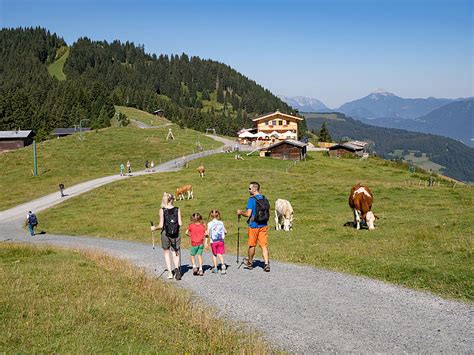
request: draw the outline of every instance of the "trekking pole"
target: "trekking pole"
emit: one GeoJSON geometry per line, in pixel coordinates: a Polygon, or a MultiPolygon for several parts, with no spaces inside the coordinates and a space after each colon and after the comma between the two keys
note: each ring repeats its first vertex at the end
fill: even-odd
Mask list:
{"type": "MultiPolygon", "coordinates": [[[[151,231],[152,239],[152,244],[154,250],[155,248],[155,244],[154,231],[151,231]]],[[[151,227],[153,227],[154,226],[153,221],[150,221],[151,227]]]]}
{"type": "Polygon", "coordinates": [[[237,237],[237,258],[236,262],[238,265],[239,261],[239,255],[240,239],[240,221],[241,217],[242,216],[238,215],[238,220],[237,237]]]}

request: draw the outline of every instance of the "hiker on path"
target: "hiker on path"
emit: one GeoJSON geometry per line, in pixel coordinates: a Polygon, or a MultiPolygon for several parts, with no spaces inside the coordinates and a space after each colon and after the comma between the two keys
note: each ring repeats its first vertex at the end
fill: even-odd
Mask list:
{"type": "Polygon", "coordinates": [[[154,172],[154,168],[155,164],[153,160],[152,160],[150,165],[151,167],[151,171],[154,172]]]}
{"type": "MultiPolygon", "coordinates": [[[[209,237],[211,245],[212,255],[214,267],[211,273],[218,273],[218,267],[217,258],[219,258],[221,265],[221,274],[226,274],[226,265],[224,261],[225,247],[224,241],[227,231],[225,228],[224,223],[220,220],[221,216],[219,210],[211,210],[209,214],[209,220],[207,228],[207,234],[209,237]]],[[[208,248],[207,239],[206,237],[205,248],[208,248]]]]}
{"type": "Polygon", "coordinates": [[[191,246],[190,253],[193,270],[193,275],[198,276],[203,276],[203,260],[202,255],[204,247],[204,238],[206,234],[206,228],[203,223],[201,214],[197,213],[193,213],[190,219],[191,223],[187,227],[186,233],[190,238],[191,242],[191,246]],[[196,265],[195,258],[196,254],[198,259],[199,269],[196,265]]]}
{"type": "Polygon", "coordinates": [[[149,170],[148,171],[149,166],[149,162],[150,161],[146,160],[145,165],[145,171],[148,172],[149,170]]]}
{"type": "Polygon", "coordinates": [[[124,176],[125,168],[125,166],[122,162],[120,165],[120,176],[124,176]]]}
{"type": "Polygon", "coordinates": [[[59,189],[61,194],[61,198],[65,196],[64,191],[65,187],[63,183],[60,183],[59,185],[59,189]]]}
{"type": "Polygon", "coordinates": [[[131,164],[129,160],[128,159],[126,164],[128,175],[131,175],[131,164]]]}
{"type": "Polygon", "coordinates": [[[38,225],[38,221],[36,215],[30,211],[29,211],[27,215],[25,224],[28,226],[29,230],[31,236],[35,236],[35,233],[34,228],[38,225]]]}
{"type": "Polygon", "coordinates": [[[243,258],[244,268],[251,270],[253,267],[253,260],[255,253],[255,248],[258,243],[262,250],[265,265],[263,270],[266,272],[270,272],[268,244],[268,230],[269,208],[269,203],[265,196],[260,194],[260,184],[257,182],[250,182],[248,190],[250,196],[247,202],[246,210],[237,210],[237,216],[244,216],[248,218],[248,258],[243,258]]]}
{"type": "Polygon", "coordinates": [[[182,226],[181,214],[179,208],[173,206],[174,200],[174,196],[165,192],[162,199],[161,208],[159,212],[159,222],[158,226],[151,226],[151,231],[161,229],[161,242],[164,253],[165,261],[168,272],[168,279],[173,279],[173,272],[176,280],[181,280],[180,259],[180,248],[181,238],[179,235],[179,227],[182,226]],[[171,270],[171,258],[172,257],[175,268],[171,270]]]}

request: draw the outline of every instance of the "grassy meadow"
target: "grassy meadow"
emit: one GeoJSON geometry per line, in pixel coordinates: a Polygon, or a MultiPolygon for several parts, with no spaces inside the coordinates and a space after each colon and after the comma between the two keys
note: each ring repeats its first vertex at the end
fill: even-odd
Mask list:
{"type": "MultiPolygon", "coordinates": [[[[246,161],[235,161],[232,154],[213,156],[191,162],[189,168],[181,171],[147,176],[129,179],[105,186],[67,201],[40,214],[41,228],[50,233],[81,235],[91,235],[150,243],[149,221],[157,218],[163,191],[173,192],[180,184],[191,183],[194,187],[195,200],[177,202],[186,224],[193,212],[197,211],[206,216],[211,209],[220,209],[229,234],[226,240],[226,247],[231,254],[236,252],[237,223],[235,209],[244,208],[248,196],[247,187],[249,182],[255,180],[262,184],[262,192],[270,199],[272,206],[277,198],[289,199],[295,211],[294,229],[290,232],[270,231],[270,251],[272,259],[301,263],[374,278],[417,289],[426,290],[446,297],[467,300],[474,300],[473,240],[474,216],[473,210],[474,190],[468,186],[454,187],[443,182],[440,187],[429,188],[419,182],[429,175],[411,174],[390,162],[379,160],[332,159],[318,153],[310,155],[308,161],[295,164],[285,161],[244,156],[246,161]],[[366,230],[357,231],[345,225],[352,220],[352,214],[347,201],[351,186],[358,182],[369,184],[374,194],[373,212],[380,217],[373,232],[366,230]],[[195,168],[202,163],[206,166],[206,177],[200,180],[195,168]]],[[[245,234],[245,223],[241,220],[241,236],[245,234]]],[[[245,237],[241,241],[241,254],[245,248],[245,237]]],[[[227,262],[232,263],[235,259],[228,257],[227,262]]],[[[274,228],[273,217],[269,223],[274,228]]]]}
{"type": "Polygon", "coordinates": [[[193,153],[198,142],[206,149],[223,145],[198,132],[172,125],[175,141],[166,141],[168,127],[149,129],[139,129],[134,127],[110,128],[85,133],[85,139],[81,141],[77,135],[45,141],[37,145],[38,176],[33,177],[33,147],[29,146],[25,148],[0,154],[0,189],[3,193],[0,202],[0,211],[59,190],[58,185],[61,181],[67,188],[75,184],[95,178],[119,173],[120,163],[130,160],[133,170],[143,170],[146,159],[155,161],[155,164],[188,154],[193,153]]]}
{"type": "Polygon", "coordinates": [[[122,113],[126,115],[128,119],[134,119],[142,122],[148,125],[153,126],[160,126],[171,122],[167,120],[167,119],[163,117],[159,117],[144,111],[135,108],[123,106],[115,106],[116,112],[122,113]]]}
{"type": "Polygon", "coordinates": [[[66,76],[63,71],[64,65],[69,55],[70,51],[68,47],[61,49],[61,53],[64,52],[60,57],[60,58],[48,66],[48,71],[50,75],[61,81],[66,80],[66,76]]]}
{"type": "Polygon", "coordinates": [[[213,310],[202,307],[184,290],[151,277],[123,262],[99,254],[74,252],[57,249],[5,244],[0,244],[0,283],[9,286],[0,288],[0,312],[2,320],[0,324],[0,352],[5,353],[217,353],[269,353],[270,349],[257,334],[240,329],[226,321],[217,319],[213,310]]]}

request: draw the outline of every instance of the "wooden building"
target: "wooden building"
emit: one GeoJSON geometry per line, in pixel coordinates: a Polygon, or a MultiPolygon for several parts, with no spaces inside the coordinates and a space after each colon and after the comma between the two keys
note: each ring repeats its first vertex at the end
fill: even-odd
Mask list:
{"type": "Polygon", "coordinates": [[[0,151],[6,150],[10,150],[19,149],[29,145],[33,143],[33,137],[36,135],[34,131],[30,130],[17,130],[13,131],[0,131],[0,151]]]}
{"type": "Polygon", "coordinates": [[[160,117],[163,117],[164,115],[164,111],[160,109],[156,109],[158,110],[153,111],[153,115],[160,117]]]}
{"type": "Polygon", "coordinates": [[[303,160],[306,158],[307,148],[306,149],[307,144],[297,141],[289,140],[285,140],[264,148],[260,149],[263,156],[269,156],[273,158],[285,160],[303,160]]]}
{"type": "Polygon", "coordinates": [[[252,120],[255,124],[257,129],[257,133],[261,132],[267,135],[270,135],[275,132],[287,138],[291,138],[290,137],[296,141],[298,140],[298,123],[304,120],[302,118],[283,113],[277,110],[277,111],[272,113],[266,114],[262,116],[257,117],[252,120]]]}
{"type": "Polygon", "coordinates": [[[358,144],[354,142],[346,142],[348,143],[337,144],[331,147],[329,147],[329,156],[332,157],[342,157],[347,156],[362,157],[364,153],[364,150],[365,144],[358,144]]]}
{"type": "Polygon", "coordinates": [[[90,131],[90,128],[86,127],[78,128],[80,127],[74,127],[72,128],[55,128],[52,133],[52,135],[56,136],[58,138],[71,135],[77,133],[90,131]]]}

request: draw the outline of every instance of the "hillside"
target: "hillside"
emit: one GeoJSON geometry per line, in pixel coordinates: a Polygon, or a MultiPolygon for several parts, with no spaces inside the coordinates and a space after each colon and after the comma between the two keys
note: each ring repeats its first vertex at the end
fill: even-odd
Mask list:
{"type": "Polygon", "coordinates": [[[123,43],[119,41],[107,42],[81,38],[69,46],[69,54],[64,64],[63,71],[67,79],[59,81],[48,73],[48,65],[52,64],[57,73],[62,62],[55,62],[58,54],[67,44],[61,37],[41,28],[13,29],[0,30],[0,71],[2,75],[0,81],[0,129],[13,129],[17,127],[36,130],[40,140],[56,127],[68,127],[78,123],[81,119],[88,118],[93,129],[107,127],[115,113],[114,105],[133,107],[149,112],[162,108],[168,119],[177,124],[203,131],[207,128],[215,128],[219,134],[235,134],[236,130],[250,125],[250,116],[277,110],[294,114],[292,109],[269,91],[225,64],[184,54],[178,55],[159,55],[146,53],[144,47],[130,42],[123,43]]]}
{"type": "Polygon", "coordinates": [[[473,126],[474,120],[474,99],[468,99],[453,102],[436,109],[424,116],[419,117],[415,119],[385,118],[380,118],[368,120],[359,119],[367,124],[384,127],[404,129],[409,130],[440,135],[452,138],[460,141],[469,146],[474,147],[474,130],[473,126]]]}
{"type": "MultiPolygon", "coordinates": [[[[471,250],[470,241],[474,216],[467,211],[472,208],[474,190],[468,186],[452,187],[451,183],[443,179],[439,187],[424,187],[429,175],[409,172],[403,165],[374,158],[363,160],[330,158],[321,153],[312,153],[307,161],[296,163],[268,158],[246,157],[242,160],[235,160],[233,154],[220,154],[190,162],[190,167],[180,171],[140,177],[119,181],[67,201],[40,214],[43,229],[55,234],[99,236],[150,243],[149,220],[157,221],[159,206],[156,196],[189,182],[194,186],[194,200],[175,201],[183,216],[183,223],[187,225],[190,215],[196,211],[206,217],[211,209],[219,210],[228,232],[226,236],[226,252],[236,254],[237,229],[240,225],[240,253],[244,251],[243,240],[245,223],[236,219],[235,210],[244,206],[248,197],[247,188],[249,181],[261,182],[263,194],[269,198],[272,210],[277,197],[290,200],[295,212],[294,228],[292,232],[275,231],[273,217],[270,222],[270,260],[278,259],[367,276],[414,288],[426,290],[449,297],[472,299],[472,268],[468,262],[471,250]],[[354,219],[347,201],[351,186],[358,182],[369,184],[374,194],[373,212],[380,217],[373,232],[365,230],[358,231],[346,225],[354,219]],[[206,176],[202,180],[195,172],[200,163],[206,167],[206,176]],[[128,203],[116,203],[118,195],[128,203]]],[[[189,246],[189,237],[183,240],[183,250],[189,246]]],[[[235,259],[228,255],[226,261],[235,266],[235,259]]],[[[257,258],[262,258],[258,249],[257,258]]]]}
{"type": "Polygon", "coordinates": [[[396,150],[413,150],[423,152],[428,154],[431,161],[446,167],[442,174],[459,180],[474,182],[474,148],[471,148],[455,140],[439,136],[396,129],[372,126],[355,120],[340,113],[322,114],[324,113],[310,113],[305,115],[308,128],[318,131],[324,121],[334,141],[339,141],[346,137],[351,139],[371,141],[374,142],[374,152],[378,155],[388,159],[392,158],[391,154],[396,150]],[[336,115],[337,119],[327,117],[336,115]]]}

